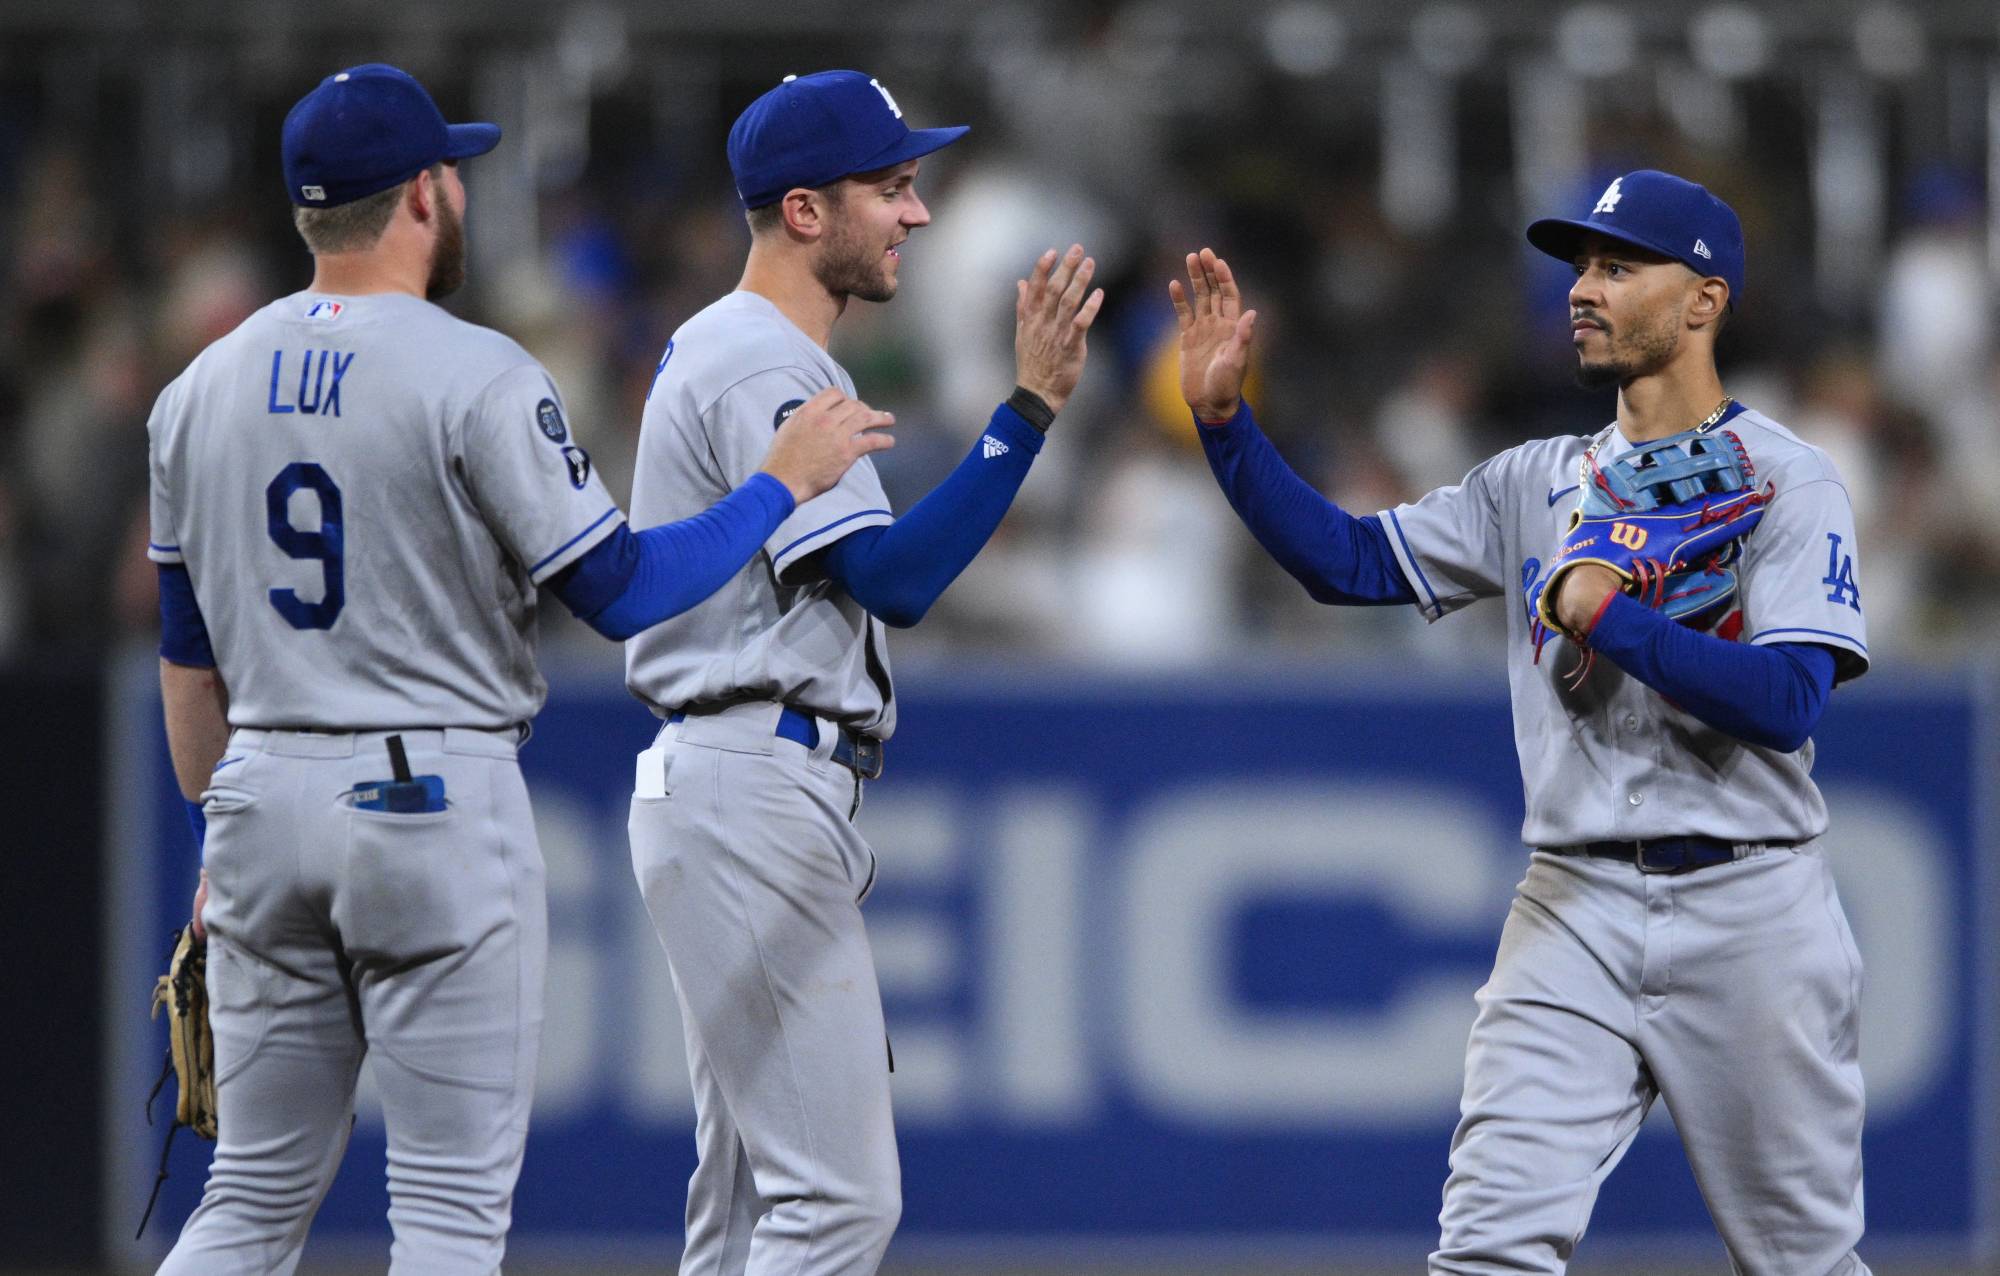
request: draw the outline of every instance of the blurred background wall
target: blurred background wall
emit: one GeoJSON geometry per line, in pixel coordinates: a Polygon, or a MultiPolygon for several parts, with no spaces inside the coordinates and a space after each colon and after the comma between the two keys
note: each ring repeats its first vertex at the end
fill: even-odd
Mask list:
{"type": "MultiPolygon", "coordinates": [[[[45,1007],[49,1056],[7,1052],[25,1127],[5,1153],[0,1262],[88,1270],[144,1257],[119,1245],[154,1155],[128,1084],[154,1045],[129,1033],[190,866],[160,787],[158,709],[145,687],[156,600],[144,553],[145,419],[155,394],[201,347],[310,275],[283,201],[276,137],[289,104],[333,69],[383,59],[418,74],[452,117],[500,121],[502,149],[467,166],[472,281],[451,308],[521,339],[562,384],[576,431],[622,498],[646,388],[673,328],[735,282],[747,238],[721,152],[734,114],[785,73],[855,65],[887,83],[915,124],[971,122],[971,138],[927,162],[920,188],[936,219],[906,246],[901,297],[845,316],[833,352],[902,425],[881,470],[899,509],[949,471],[1011,382],[1010,286],[1042,247],[1082,240],[1110,292],[1086,379],[999,536],[918,629],[896,635],[908,719],[870,834],[894,846],[877,930],[892,1014],[977,1026],[905,1068],[906,1174],[925,1177],[892,1260],[1155,1267],[1196,1241],[1207,1263],[1416,1261],[1442,1178],[1457,1053],[1520,854],[1519,791],[1503,718],[1499,603],[1428,630],[1413,613],[1316,607],[1253,546],[1214,491],[1174,389],[1165,283],[1190,247],[1223,250],[1260,312],[1259,415],[1297,468],[1357,513],[1411,499],[1519,439],[1601,426],[1611,397],[1574,388],[1563,305],[1568,273],[1520,238],[1533,215],[1577,215],[1618,172],[1660,166],[1708,183],[1743,216],[1750,271],[1721,355],[1728,389],[1833,453],[1856,503],[1875,673],[1830,712],[1822,762],[1856,786],[1833,814],[1909,856],[1855,854],[1847,891],[1897,898],[1862,942],[1942,1017],[1925,1029],[1872,995],[1869,1022],[1942,1035],[1931,1073],[1904,1058],[1901,1134],[1913,1150],[1957,1122],[1950,1156],[1871,1148],[1870,1202],[1900,1226],[1910,1263],[1993,1262],[1993,1054],[1993,639],[2000,617],[2000,21],[1991,4],[1370,2],[736,3],[40,3],[0,0],[0,694],[7,708],[9,1004],[45,1007]],[[1040,994],[1077,997],[1080,1017],[1200,1040],[1204,1013],[1309,1028],[1295,1078],[1182,1076],[1179,1089],[1072,1042],[1084,1079],[1037,1064],[1040,994]],[[1163,949],[1097,954],[1087,938],[1120,927],[1167,812],[1235,810],[1212,849],[1278,865],[1247,892],[1196,874],[1145,908],[1163,949]],[[1462,897],[1396,886],[1401,861],[1460,848],[1481,870],[1462,897]],[[1199,1006],[1117,973],[1142,958],[1224,990],[1199,1006]],[[1421,1075],[1394,1121],[1354,1116],[1362,1079],[1421,1075]],[[1441,981],[1431,1037],[1395,1035],[1413,969],[1441,981]],[[1182,752],[1134,742],[1183,741],[1235,787],[1190,807],[1182,752]],[[1087,972],[1054,991],[1004,975],[1046,949],[1087,972]],[[1033,908],[1036,866],[1070,865],[1087,885],[1033,908]],[[1026,1088],[1025,1106],[961,1101],[1000,1076],[1026,1088]],[[1205,935],[1222,972],[1171,963],[1205,935]],[[1943,945],[1897,956],[1910,928],[1930,925],[1943,945]],[[1131,1163],[1187,1167],[1142,1189],[1131,1163]],[[1018,827],[992,812],[1031,793],[1018,827]],[[1396,958],[1358,962],[1351,935],[1396,958]]],[[[676,1047],[653,949],[586,950],[554,976],[586,1001],[615,985],[648,1048],[545,1097],[546,1129],[582,1151],[638,1130],[580,1191],[538,1214],[523,1186],[523,1236],[609,1238],[599,1258],[673,1253],[685,1116],[670,1096],[634,1115],[611,1100],[676,1047]],[[646,1183],[645,1197],[594,1210],[616,1184],[646,1183]]],[[[647,726],[618,690],[618,653],[552,607],[544,627],[558,714],[529,756],[553,861],[571,855],[574,935],[597,935],[628,899],[617,753],[647,726]]],[[[1599,1232],[1633,1263],[1720,1261],[1668,1133],[1643,1141],[1599,1232]]],[[[380,1209],[361,1194],[330,1204],[326,1230],[375,1253],[380,1209]]],[[[180,1146],[174,1189],[199,1186],[203,1148],[180,1146]]],[[[192,1198],[170,1196],[154,1229],[171,1236],[192,1198]]]]}

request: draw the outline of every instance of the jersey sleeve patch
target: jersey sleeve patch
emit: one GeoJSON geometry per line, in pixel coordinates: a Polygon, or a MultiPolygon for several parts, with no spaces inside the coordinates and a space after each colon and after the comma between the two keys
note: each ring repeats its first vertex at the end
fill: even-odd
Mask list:
{"type": "Polygon", "coordinates": [[[563,444],[567,442],[568,431],[559,406],[553,399],[544,397],[540,400],[536,407],[535,414],[536,423],[541,433],[552,443],[563,444]]]}

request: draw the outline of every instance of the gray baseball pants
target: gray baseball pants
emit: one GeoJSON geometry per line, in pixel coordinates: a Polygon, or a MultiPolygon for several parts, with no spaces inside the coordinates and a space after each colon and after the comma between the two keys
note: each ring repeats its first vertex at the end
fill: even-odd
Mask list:
{"type": "Polygon", "coordinates": [[[814,750],[773,734],[780,706],[760,701],[666,725],[654,747],[641,754],[629,825],[635,875],[671,968],[683,1019],[696,1108],[699,1162],[688,1188],[682,1276],[865,1276],[876,1271],[901,1214],[900,1173],[893,1128],[886,1038],[877,977],[859,906],[873,882],[874,854],[851,822],[861,796],[854,772],[830,760],[835,731],[823,720],[814,750]]]}
{"type": "Polygon", "coordinates": [[[1442,1211],[1441,1247],[1430,1257],[1430,1273],[1562,1273],[1585,1229],[1600,1186],[1628,1149],[1656,1096],[1666,1102],[1710,1212],[1740,1276],[1866,1276],[1854,1247],[1863,1231],[1861,1144],[1864,1093],[1857,1057],[1861,963],[1824,858],[1809,847],[1758,851],[1732,862],[1678,875],[1643,874],[1629,863],[1536,851],[1505,923],[1492,976],[1479,992],[1442,1211]]]}
{"type": "Polygon", "coordinates": [[[449,810],[405,815],[356,809],[348,791],[392,776],[383,733],[333,734],[238,729],[205,795],[209,990],[218,1088],[219,1141],[202,1199],[160,1271],[175,1276],[289,1276],[346,1146],[363,1057],[380,1091],[387,1133],[392,1276],[489,1276],[499,1270],[527,1128],[542,1018],[546,936],[544,870],[516,757],[515,732],[402,730],[412,772],[443,777],[449,810]]]}

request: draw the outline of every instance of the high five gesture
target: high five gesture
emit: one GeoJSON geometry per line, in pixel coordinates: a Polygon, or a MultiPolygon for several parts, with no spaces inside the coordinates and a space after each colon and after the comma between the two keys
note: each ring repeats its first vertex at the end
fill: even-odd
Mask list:
{"type": "Polygon", "coordinates": [[[1182,395],[1199,420],[1213,425],[1228,421],[1236,412],[1247,371],[1250,342],[1254,332],[1256,312],[1243,310],[1240,293],[1228,264],[1207,247],[1186,257],[1189,287],[1174,279],[1168,287],[1177,315],[1180,332],[1180,375],[1182,395]]]}

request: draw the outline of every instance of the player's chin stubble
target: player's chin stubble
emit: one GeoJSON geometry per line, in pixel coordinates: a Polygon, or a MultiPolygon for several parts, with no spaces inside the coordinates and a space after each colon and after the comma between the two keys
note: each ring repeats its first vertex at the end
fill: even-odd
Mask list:
{"type": "Polygon", "coordinates": [[[1670,314],[1654,328],[1638,330],[1622,340],[1606,329],[1612,349],[1608,355],[1595,362],[1580,355],[1576,373],[1577,384],[1587,389],[1597,389],[1624,384],[1659,371],[1669,363],[1677,349],[1681,329],[1670,314]]]}
{"type": "Polygon", "coordinates": [[[462,219],[447,201],[439,201],[438,236],[433,249],[426,286],[426,298],[435,301],[454,293],[464,284],[466,277],[466,245],[462,219]]]}
{"type": "Polygon", "coordinates": [[[833,296],[851,296],[866,301],[879,303],[891,300],[896,293],[896,281],[886,271],[883,253],[873,249],[845,218],[835,221],[828,243],[813,267],[816,281],[833,296]]]}

